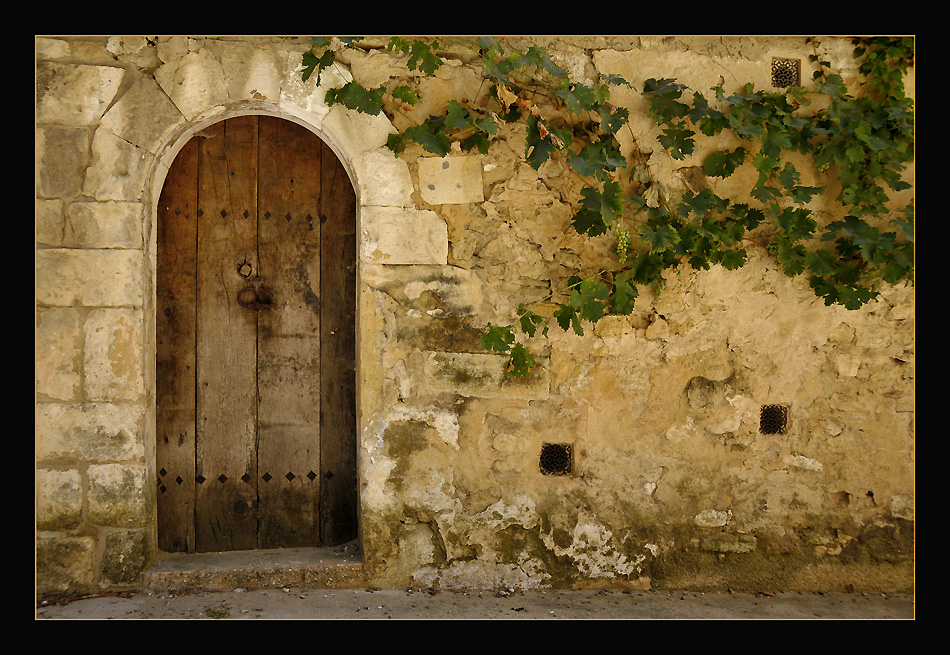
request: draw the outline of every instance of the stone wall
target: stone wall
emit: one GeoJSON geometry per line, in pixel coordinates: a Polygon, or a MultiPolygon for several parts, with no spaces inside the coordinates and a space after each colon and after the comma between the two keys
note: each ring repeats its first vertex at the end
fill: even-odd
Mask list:
{"type": "MultiPolygon", "coordinates": [[[[483,156],[456,152],[439,159],[411,147],[397,159],[385,146],[386,136],[403,125],[323,104],[325,89],[354,78],[370,88],[397,71],[382,49],[341,53],[343,64],[323,73],[320,87],[299,80],[305,42],[270,38],[41,38],[36,39],[36,543],[38,592],[47,594],[136,587],[155,556],[155,205],[168,165],[191,134],[220,119],[247,113],[273,114],[308,126],[333,148],[351,175],[359,203],[358,377],[361,547],[367,572],[377,584],[452,587],[614,586],[695,588],[907,590],[913,581],[915,316],[913,287],[886,288],[880,299],[857,312],[823,305],[804,280],[785,277],[764,249],[750,249],[750,262],[740,270],[688,271],[667,276],[663,289],[643,288],[632,316],[609,316],[582,337],[557,333],[536,342],[539,366],[524,381],[504,375],[504,360],[479,344],[486,323],[512,324],[518,303],[546,297],[555,283],[604,261],[611,243],[578,236],[570,229],[572,180],[554,163],[535,170],[524,162],[522,134],[512,127],[483,156]],[[542,475],[540,461],[543,444],[571,445],[572,475],[542,475]],[[762,434],[760,408],[775,405],[788,414],[782,434],[762,434]]],[[[696,89],[750,82],[767,87],[771,56],[807,58],[810,51],[799,38],[595,38],[536,39],[577,81],[615,72],[634,84],[615,100],[629,108],[639,144],[648,148],[657,138],[637,91],[649,77],[674,77],[696,89]]],[[[460,48],[457,61],[423,84],[422,118],[452,97],[474,97],[481,92],[477,63],[460,48]]],[[[676,162],[655,146],[651,166],[671,188],[711,187],[724,196],[734,184],[696,174],[704,153],[676,162]]],[[[821,41],[835,67],[853,76],[846,38],[821,41]]]]}

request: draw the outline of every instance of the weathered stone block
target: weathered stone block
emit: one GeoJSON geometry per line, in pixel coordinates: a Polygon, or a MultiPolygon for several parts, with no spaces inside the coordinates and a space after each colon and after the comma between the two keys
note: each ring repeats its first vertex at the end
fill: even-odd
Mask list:
{"type": "Polygon", "coordinates": [[[92,158],[88,168],[85,172],[85,180],[82,186],[84,194],[98,200],[124,200],[133,201],[141,199],[147,184],[147,174],[152,157],[151,153],[110,132],[103,128],[97,129],[92,144],[92,158]]]}
{"type": "Polygon", "coordinates": [[[35,359],[37,370],[36,391],[40,399],[47,398],[55,400],[78,400],[82,387],[81,370],[82,372],[83,311],[72,308],[38,308],[36,314],[35,343],[35,359]]]}
{"type": "Polygon", "coordinates": [[[145,470],[144,466],[119,464],[102,464],[88,467],[89,487],[89,503],[88,520],[96,525],[120,527],[144,527],[148,522],[146,494],[145,470]]]}
{"type": "Polygon", "coordinates": [[[36,252],[36,300],[40,305],[93,307],[102,306],[141,306],[144,293],[142,282],[142,250],[95,249],[91,250],[45,249],[36,252]]]}
{"type": "Polygon", "coordinates": [[[39,530],[67,530],[77,528],[81,522],[82,502],[82,485],[80,473],[76,470],[61,471],[57,470],[39,469],[36,475],[36,525],[39,530]]]}
{"type": "Polygon", "coordinates": [[[137,310],[115,309],[103,309],[90,312],[85,324],[84,371],[84,386],[87,397],[92,400],[103,401],[126,401],[140,399],[144,393],[142,338],[142,313],[137,310]]]}
{"type": "Polygon", "coordinates": [[[159,68],[155,73],[155,80],[185,118],[190,121],[205,112],[207,108],[226,104],[229,99],[225,73],[221,62],[210,49],[203,48],[196,51],[189,52],[180,58],[159,68]]]}
{"type": "MultiPolygon", "coordinates": [[[[153,78],[143,75],[104,113],[98,132],[107,131],[122,141],[128,142],[131,147],[143,150],[139,158],[146,158],[145,154],[157,152],[159,148],[183,122],[182,113],[153,78]]],[[[123,196],[130,199],[140,196],[123,196]]]]}
{"type": "Polygon", "coordinates": [[[37,200],[35,204],[35,238],[37,246],[63,246],[66,232],[63,201],[57,200],[37,200]]]}
{"type": "Polygon", "coordinates": [[[79,194],[83,187],[83,175],[90,157],[90,136],[88,128],[82,127],[41,126],[37,128],[36,135],[35,151],[37,175],[37,193],[39,197],[52,198],[58,197],[68,198],[79,194]]]}
{"type": "Polygon", "coordinates": [[[480,158],[473,156],[448,156],[440,158],[427,157],[419,160],[419,185],[422,198],[427,202],[434,205],[480,202],[484,200],[480,158]]]}
{"type": "Polygon", "coordinates": [[[91,537],[41,537],[36,541],[36,578],[37,592],[41,595],[70,591],[74,592],[91,589],[94,577],[95,539],[91,537]]]}
{"type": "Polygon", "coordinates": [[[387,148],[377,148],[364,153],[354,161],[360,181],[359,192],[359,201],[364,207],[371,206],[410,207],[414,204],[412,200],[413,185],[411,175],[405,162],[397,157],[387,148]]]}
{"type": "Polygon", "coordinates": [[[543,371],[543,361],[539,358],[539,367],[526,379],[508,377],[505,372],[506,356],[490,354],[436,352],[426,353],[423,367],[422,384],[429,393],[447,392],[469,397],[492,397],[497,396],[543,398],[547,396],[549,390],[547,377],[543,371]]]}
{"type": "Polygon", "coordinates": [[[44,62],[38,62],[36,70],[36,122],[40,124],[47,123],[61,125],[90,125],[97,122],[116,95],[125,71],[119,67],[72,65],[44,62]]]}
{"type": "Polygon", "coordinates": [[[363,235],[362,256],[365,261],[396,265],[419,264],[444,265],[447,261],[448,245],[447,227],[444,221],[433,212],[391,207],[363,207],[361,214],[361,227],[363,235]]]}
{"type": "Polygon", "coordinates": [[[75,202],[70,204],[68,211],[68,227],[67,238],[71,245],[87,248],[118,248],[141,249],[143,245],[142,225],[143,207],[141,203],[117,202],[94,203],[90,202],[75,202]]]}
{"type": "Polygon", "coordinates": [[[101,403],[70,405],[55,403],[38,403],[36,414],[36,459],[40,461],[63,458],[70,458],[86,462],[127,461],[144,457],[145,445],[140,426],[143,407],[134,404],[124,405],[101,403]]]}
{"type": "Polygon", "coordinates": [[[121,588],[133,586],[141,583],[143,572],[148,563],[148,533],[144,530],[112,533],[106,538],[99,584],[103,588],[117,587],[121,588]]]}

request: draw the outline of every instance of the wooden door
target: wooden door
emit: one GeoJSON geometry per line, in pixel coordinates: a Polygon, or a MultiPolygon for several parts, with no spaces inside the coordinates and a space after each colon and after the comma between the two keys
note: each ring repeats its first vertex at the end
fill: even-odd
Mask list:
{"type": "Polygon", "coordinates": [[[159,546],[164,551],[201,552],[339,544],[356,537],[355,304],[355,195],[344,169],[332,151],[316,136],[295,123],[269,117],[247,116],[219,122],[188,141],[169,171],[159,202],[157,292],[157,434],[159,546]]]}

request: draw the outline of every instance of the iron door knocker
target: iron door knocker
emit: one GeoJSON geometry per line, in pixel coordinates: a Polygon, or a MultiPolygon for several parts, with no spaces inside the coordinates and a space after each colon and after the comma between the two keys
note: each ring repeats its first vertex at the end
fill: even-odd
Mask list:
{"type": "Polygon", "coordinates": [[[257,311],[270,308],[275,303],[275,295],[273,291],[263,285],[263,279],[258,277],[247,278],[249,285],[238,292],[237,297],[238,304],[243,307],[257,311]]]}

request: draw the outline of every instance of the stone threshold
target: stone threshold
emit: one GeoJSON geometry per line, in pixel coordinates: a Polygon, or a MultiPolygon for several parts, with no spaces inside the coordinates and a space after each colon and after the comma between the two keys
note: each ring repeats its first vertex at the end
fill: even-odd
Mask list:
{"type": "Polygon", "coordinates": [[[182,553],[161,553],[157,562],[147,573],[147,588],[154,593],[192,593],[202,591],[223,591],[284,588],[325,588],[338,589],[361,588],[367,585],[358,544],[354,542],[337,547],[293,548],[186,554],[182,553]]]}

